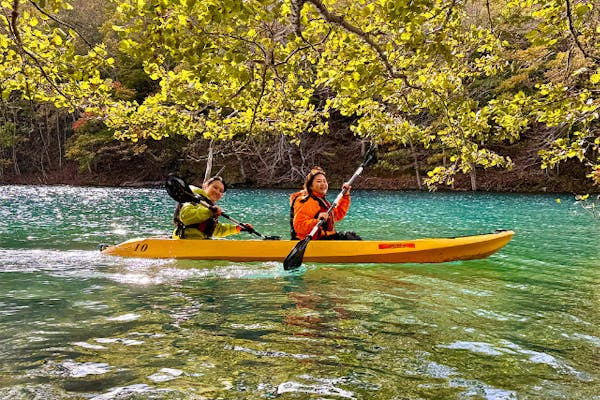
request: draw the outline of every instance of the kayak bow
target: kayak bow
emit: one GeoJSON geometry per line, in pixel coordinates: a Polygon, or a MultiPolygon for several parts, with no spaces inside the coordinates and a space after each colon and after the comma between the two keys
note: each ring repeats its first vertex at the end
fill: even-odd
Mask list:
{"type": "MultiPolygon", "coordinates": [[[[500,230],[493,233],[479,235],[450,238],[429,238],[397,241],[383,240],[348,241],[313,241],[307,249],[303,258],[305,262],[326,263],[436,263],[484,258],[496,252],[508,243],[514,235],[514,231],[500,230]]],[[[120,244],[102,248],[102,254],[124,257],[210,260],[223,260],[244,262],[259,261],[282,261],[297,241],[285,240],[276,241],[262,240],[237,240],[217,239],[207,240],[175,239],[164,236],[131,239],[120,244]]]]}

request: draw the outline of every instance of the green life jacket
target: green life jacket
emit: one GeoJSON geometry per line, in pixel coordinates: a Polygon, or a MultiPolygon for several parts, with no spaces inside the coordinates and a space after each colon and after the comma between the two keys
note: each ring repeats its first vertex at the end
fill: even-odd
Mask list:
{"type": "MultiPolygon", "coordinates": [[[[178,238],[185,239],[185,230],[188,228],[195,228],[199,230],[204,233],[207,237],[211,237],[213,234],[217,224],[218,216],[215,215],[207,220],[200,223],[185,225],[179,218],[179,214],[182,207],[183,203],[178,203],[175,209],[173,217],[173,222],[176,227],[175,234],[178,238]]],[[[210,200],[206,199],[209,204],[214,205],[210,200]]]]}

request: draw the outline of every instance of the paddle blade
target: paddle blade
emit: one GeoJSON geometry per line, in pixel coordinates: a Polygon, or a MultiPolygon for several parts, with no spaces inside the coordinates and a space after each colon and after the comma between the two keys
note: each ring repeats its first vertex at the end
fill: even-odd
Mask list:
{"type": "Polygon", "coordinates": [[[170,197],[171,197],[179,203],[194,202],[198,201],[196,197],[190,189],[186,182],[182,179],[174,175],[169,175],[166,180],[165,187],[170,197]]]}
{"type": "Polygon", "coordinates": [[[375,144],[371,144],[365,155],[365,157],[362,166],[365,167],[373,164],[377,162],[377,155],[376,146],[375,144]]]}
{"type": "Polygon", "coordinates": [[[307,246],[311,239],[311,236],[307,236],[306,238],[299,242],[295,246],[285,259],[283,264],[284,270],[290,270],[298,268],[302,263],[305,251],[307,246]]]}

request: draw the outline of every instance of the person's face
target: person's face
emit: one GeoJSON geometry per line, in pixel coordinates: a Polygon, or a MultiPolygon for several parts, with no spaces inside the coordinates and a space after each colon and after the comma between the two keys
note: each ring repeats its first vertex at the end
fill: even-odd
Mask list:
{"type": "Polygon", "coordinates": [[[206,193],[211,200],[216,203],[219,199],[220,200],[223,195],[225,190],[224,186],[222,182],[218,180],[214,180],[208,184],[203,185],[203,188],[206,193]]]}
{"type": "Polygon", "coordinates": [[[325,176],[321,174],[317,174],[319,175],[315,176],[310,187],[313,193],[324,195],[327,193],[328,188],[328,184],[325,176]]]}

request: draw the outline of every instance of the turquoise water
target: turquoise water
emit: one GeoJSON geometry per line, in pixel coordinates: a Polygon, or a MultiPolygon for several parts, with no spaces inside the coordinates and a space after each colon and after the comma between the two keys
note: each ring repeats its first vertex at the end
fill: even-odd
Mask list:
{"type": "MultiPolygon", "coordinates": [[[[517,231],[514,240],[488,259],[432,265],[345,265],[307,264],[294,274],[284,273],[281,263],[248,263],[123,259],[101,255],[95,248],[100,243],[117,243],[130,238],[170,232],[173,201],[160,189],[122,189],[32,186],[2,186],[0,192],[0,399],[562,399],[600,399],[600,223],[575,204],[571,195],[528,195],[469,193],[355,192],[349,216],[339,226],[339,230],[355,230],[366,239],[401,239],[486,233],[501,227],[517,231]]],[[[230,190],[221,204],[232,217],[252,223],[262,234],[288,237],[287,196],[291,191],[230,190]]]]}

